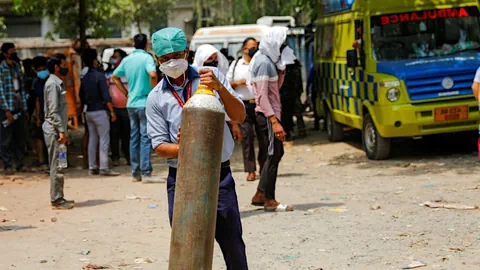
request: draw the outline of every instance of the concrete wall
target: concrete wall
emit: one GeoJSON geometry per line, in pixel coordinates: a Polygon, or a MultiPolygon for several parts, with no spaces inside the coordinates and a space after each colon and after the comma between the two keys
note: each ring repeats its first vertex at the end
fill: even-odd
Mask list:
{"type": "Polygon", "coordinates": [[[172,27],[176,27],[184,30],[186,34],[188,39],[190,40],[194,33],[194,21],[193,23],[194,8],[193,1],[189,0],[179,0],[174,7],[170,9],[168,17],[168,26],[172,27]]]}

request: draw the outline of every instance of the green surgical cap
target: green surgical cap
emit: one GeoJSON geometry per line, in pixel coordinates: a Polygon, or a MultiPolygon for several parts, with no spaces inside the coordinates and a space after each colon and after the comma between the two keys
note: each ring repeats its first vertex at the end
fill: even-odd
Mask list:
{"type": "Polygon", "coordinates": [[[181,29],[170,27],[159,30],[152,35],[152,46],[155,53],[159,57],[170,53],[184,51],[187,47],[187,41],[184,33],[181,29]]]}

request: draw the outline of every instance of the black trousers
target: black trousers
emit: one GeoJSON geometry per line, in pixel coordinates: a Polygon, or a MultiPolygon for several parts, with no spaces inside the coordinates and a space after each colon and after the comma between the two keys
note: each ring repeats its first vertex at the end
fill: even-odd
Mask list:
{"type": "Polygon", "coordinates": [[[259,124],[264,135],[266,145],[268,146],[268,157],[263,169],[258,187],[258,189],[265,192],[265,198],[271,200],[275,200],[275,191],[279,165],[282,158],[284,154],[283,142],[275,138],[275,137],[271,123],[262,113],[257,113],[257,121],[259,124]]]}
{"type": "Polygon", "coordinates": [[[25,116],[22,112],[17,119],[7,127],[3,126],[2,122],[6,120],[5,111],[0,109],[0,155],[4,163],[4,167],[5,169],[14,167],[12,166],[13,160],[15,160],[16,169],[22,169],[24,166],[25,132],[25,116]]]}
{"type": "Polygon", "coordinates": [[[112,154],[112,160],[116,161],[120,159],[120,142],[121,144],[121,148],[124,156],[129,162],[130,158],[130,120],[127,109],[114,108],[115,113],[117,117],[117,121],[111,123],[110,138],[110,146],[112,154]]]}
{"type": "Polygon", "coordinates": [[[267,146],[264,138],[263,133],[257,121],[255,112],[256,104],[248,102],[244,102],[246,111],[246,119],[241,125],[243,137],[242,143],[243,155],[244,166],[245,172],[256,172],[255,145],[255,135],[257,136],[259,149],[258,156],[258,161],[261,167],[266,161],[267,157],[267,146]]]}

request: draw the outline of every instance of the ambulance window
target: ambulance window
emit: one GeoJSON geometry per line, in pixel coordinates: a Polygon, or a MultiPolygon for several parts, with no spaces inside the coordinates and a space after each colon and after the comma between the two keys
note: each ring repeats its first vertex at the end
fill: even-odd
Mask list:
{"type": "Polygon", "coordinates": [[[334,26],[332,25],[327,25],[323,28],[322,39],[322,44],[320,53],[320,57],[325,58],[331,58],[333,57],[333,53],[334,33],[334,26]]]}

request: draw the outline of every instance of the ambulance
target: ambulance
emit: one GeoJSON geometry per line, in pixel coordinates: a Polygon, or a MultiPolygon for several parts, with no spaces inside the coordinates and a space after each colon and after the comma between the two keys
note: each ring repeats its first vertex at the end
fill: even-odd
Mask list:
{"type": "Polygon", "coordinates": [[[317,114],[324,115],[329,141],[342,141],[347,129],[361,129],[363,146],[368,158],[376,161],[391,157],[392,139],[403,137],[420,138],[426,135],[470,131],[478,129],[480,116],[477,102],[473,96],[471,88],[475,72],[480,65],[480,23],[479,0],[386,1],[382,0],[323,0],[319,18],[316,25],[315,68],[317,76],[317,114]]]}

